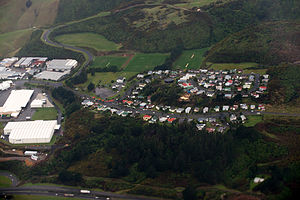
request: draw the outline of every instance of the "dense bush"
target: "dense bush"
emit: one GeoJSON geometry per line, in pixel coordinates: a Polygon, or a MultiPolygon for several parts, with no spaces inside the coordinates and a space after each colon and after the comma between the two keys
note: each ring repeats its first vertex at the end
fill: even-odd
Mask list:
{"type": "Polygon", "coordinates": [[[33,32],[30,39],[25,45],[17,54],[17,56],[21,57],[38,56],[48,57],[50,59],[68,59],[68,58],[77,60],[79,63],[83,63],[84,59],[84,57],[82,54],[68,50],[63,48],[59,48],[47,45],[41,41],[42,30],[38,30],[33,32]]]}

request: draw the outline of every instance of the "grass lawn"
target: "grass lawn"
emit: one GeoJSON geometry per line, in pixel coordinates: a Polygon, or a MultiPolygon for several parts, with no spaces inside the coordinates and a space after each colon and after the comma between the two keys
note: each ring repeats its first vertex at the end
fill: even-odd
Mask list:
{"type": "Polygon", "coordinates": [[[102,68],[110,66],[118,66],[118,68],[122,68],[120,67],[125,63],[128,58],[128,57],[109,56],[98,56],[100,57],[96,57],[93,63],[90,67],[91,68],[102,68]]]}
{"type": "Polygon", "coordinates": [[[247,116],[247,122],[243,125],[246,127],[251,127],[255,126],[255,125],[263,120],[262,117],[263,116],[258,115],[254,116],[256,115],[251,116],[253,115],[249,116],[247,116]]]}
{"type": "Polygon", "coordinates": [[[10,187],[12,184],[11,180],[9,178],[5,176],[0,176],[0,187],[10,187]]]}
{"type": "Polygon", "coordinates": [[[16,51],[20,49],[26,42],[29,38],[32,32],[32,30],[30,29],[26,29],[22,30],[0,34],[0,57],[5,56],[10,56],[14,55],[16,51]]]}
{"type": "Polygon", "coordinates": [[[53,120],[57,119],[57,110],[54,108],[39,108],[39,110],[38,108],[32,117],[32,120],[53,120]]]}
{"type": "MultiPolygon", "coordinates": [[[[256,67],[259,65],[256,63],[213,63],[210,67],[209,69],[220,70],[240,69],[244,70],[243,71],[243,73],[250,73],[252,72],[260,74],[265,74],[267,70],[268,69],[248,69],[246,68],[256,67]]],[[[207,64],[209,64],[208,62],[207,64]]]]}
{"type": "Polygon", "coordinates": [[[173,67],[177,69],[199,69],[202,63],[204,53],[208,50],[208,48],[204,48],[202,49],[189,50],[183,51],[183,52],[181,56],[173,63],[173,67]],[[187,63],[189,65],[186,67],[187,63]]]}
{"type": "Polygon", "coordinates": [[[73,34],[66,34],[58,36],[55,39],[61,43],[77,46],[83,47],[87,47],[92,48],[98,51],[108,51],[117,50],[122,47],[121,46],[121,45],[115,43],[108,40],[103,36],[98,34],[92,33],[77,33],[73,34]]]}
{"type": "Polygon", "coordinates": [[[88,81],[83,84],[77,86],[80,87],[87,87],[87,85],[91,82],[93,82],[96,86],[99,82],[101,86],[102,85],[111,84],[112,79],[113,80],[115,81],[120,77],[124,77],[128,80],[131,77],[137,74],[135,73],[137,72],[115,72],[117,73],[109,72],[97,72],[96,71],[95,76],[91,76],[91,74],[88,74],[88,81]]]}
{"type": "MultiPolygon", "coordinates": [[[[70,198],[71,197],[66,197],[50,196],[46,196],[30,195],[14,195],[14,200],[69,200],[70,198]]],[[[81,198],[72,197],[71,199],[74,200],[81,200],[81,198]]]]}
{"type": "Polygon", "coordinates": [[[133,58],[128,65],[124,70],[126,72],[141,72],[149,70],[151,70],[158,65],[163,64],[165,60],[168,56],[168,54],[154,53],[147,54],[141,53],[137,53],[133,58]]]}

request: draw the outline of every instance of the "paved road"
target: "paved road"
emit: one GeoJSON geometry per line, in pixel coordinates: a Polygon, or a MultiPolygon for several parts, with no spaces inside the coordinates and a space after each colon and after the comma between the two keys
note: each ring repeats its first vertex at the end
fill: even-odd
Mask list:
{"type": "MultiPolygon", "coordinates": [[[[85,54],[88,56],[88,60],[85,62],[84,63],[82,67],[77,72],[77,74],[80,74],[82,70],[83,69],[87,67],[93,60],[94,58],[93,54],[88,51],[88,50],[74,46],[69,45],[65,44],[60,44],[62,43],[55,42],[49,39],[49,36],[51,33],[55,28],[56,27],[49,29],[44,32],[42,36],[42,41],[46,43],[54,46],[68,49],[85,54]]],[[[61,27],[63,27],[62,25],[61,27]]]]}
{"type": "Polygon", "coordinates": [[[11,194],[24,194],[24,193],[32,195],[36,195],[57,196],[62,196],[65,194],[73,194],[75,198],[76,197],[87,199],[94,199],[99,196],[99,199],[106,199],[107,197],[111,198],[115,198],[133,200],[158,200],[155,198],[138,196],[130,195],[119,194],[107,192],[102,192],[90,190],[90,194],[81,194],[79,189],[65,187],[55,186],[47,186],[43,185],[37,186],[39,185],[35,186],[28,186],[16,187],[4,188],[0,188],[0,193],[11,194]]]}

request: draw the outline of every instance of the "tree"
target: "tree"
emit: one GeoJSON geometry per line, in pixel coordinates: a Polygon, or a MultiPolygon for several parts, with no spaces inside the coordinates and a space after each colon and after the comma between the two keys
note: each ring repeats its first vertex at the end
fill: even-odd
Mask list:
{"type": "Polygon", "coordinates": [[[197,200],[197,192],[195,188],[195,187],[189,185],[189,187],[188,185],[182,193],[183,195],[183,199],[186,200],[197,200]]]}
{"type": "Polygon", "coordinates": [[[82,181],[83,181],[82,175],[80,173],[67,171],[68,170],[64,170],[59,173],[58,180],[65,184],[73,185],[77,185],[82,181]]]}
{"type": "Polygon", "coordinates": [[[95,84],[92,83],[92,82],[88,85],[87,89],[90,91],[91,91],[95,88],[95,84]]]}

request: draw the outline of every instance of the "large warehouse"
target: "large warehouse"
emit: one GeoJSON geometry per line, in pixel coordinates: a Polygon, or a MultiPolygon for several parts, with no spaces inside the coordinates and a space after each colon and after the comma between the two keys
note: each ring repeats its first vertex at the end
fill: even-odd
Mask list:
{"type": "Polygon", "coordinates": [[[5,115],[9,114],[14,117],[17,117],[21,111],[22,109],[26,107],[30,99],[33,94],[34,90],[12,90],[10,95],[7,99],[3,106],[4,107],[0,107],[0,115],[5,114],[5,115]]]}
{"type": "Polygon", "coordinates": [[[70,59],[55,59],[50,61],[49,61],[46,63],[48,72],[49,71],[58,71],[62,72],[65,71],[69,71],[74,68],[78,65],[78,62],[76,60],[70,59]]]}
{"type": "Polygon", "coordinates": [[[9,142],[13,144],[38,143],[49,143],[51,140],[55,130],[60,128],[58,124],[57,126],[57,121],[55,120],[45,121],[39,120],[37,121],[32,121],[12,122],[8,122],[4,129],[4,135],[9,135],[9,142]]]}

